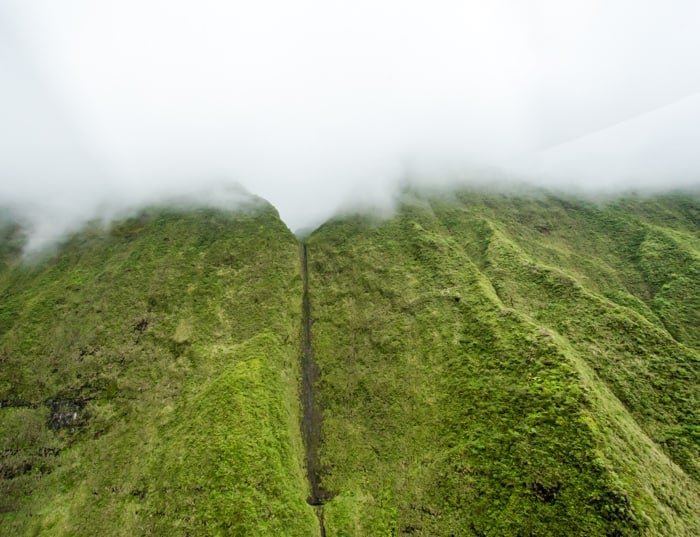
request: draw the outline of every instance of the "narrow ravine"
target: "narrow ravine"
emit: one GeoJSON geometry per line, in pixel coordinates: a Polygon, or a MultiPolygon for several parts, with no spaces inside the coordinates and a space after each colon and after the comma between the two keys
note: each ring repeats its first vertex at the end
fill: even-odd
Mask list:
{"type": "Polygon", "coordinates": [[[328,499],[329,495],[321,486],[321,470],[318,457],[321,433],[321,414],[315,395],[315,386],[319,376],[319,370],[314,358],[311,340],[311,322],[309,292],[307,250],[306,243],[300,242],[300,262],[303,285],[302,310],[301,365],[302,373],[301,388],[302,410],[302,436],[304,441],[307,475],[310,487],[310,493],[306,503],[315,507],[319,523],[321,537],[325,537],[325,529],[323,513],[323,503],[328,499]]]}

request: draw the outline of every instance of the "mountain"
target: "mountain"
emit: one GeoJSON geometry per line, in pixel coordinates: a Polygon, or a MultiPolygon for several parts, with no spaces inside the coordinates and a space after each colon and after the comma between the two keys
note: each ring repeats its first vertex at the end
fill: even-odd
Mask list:
{"type": "Polygon", "coordinates": [[[393,216],[346,214],[329,221],[299,242],[268,203],[254,199],[232,211],[198,207],[149,207],[111,225],[92,223],[40,258],[22,258],[23,228],[7,217],[0,226],[0,535],[606,535],[698,535],[700,525],[700,196],[681,193],[594,202],[546,192],[503,194],[469,190],[433,194],[406,189],[393,216]]]}

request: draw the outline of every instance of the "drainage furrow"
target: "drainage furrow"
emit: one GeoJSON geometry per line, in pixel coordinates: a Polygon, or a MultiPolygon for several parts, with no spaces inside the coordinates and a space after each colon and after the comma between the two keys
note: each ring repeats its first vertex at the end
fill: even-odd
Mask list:
{"type": "Polygon", "coordinates": [[[329,495],[321,488],[321,470],[318,457],[320,444],[321,430],[321,416],[315,394],[315,388],[319,375],[319,370],[314,358],[311,340],[311,322],[309,292],[307,252],[307,246],[303,241],[300,245],[300,260],[303,285],[302,310],[302,325],[301,358],[302,380],[301,390],[302,402],[302,434],[305,446],[305,451],[307,475],[310,487],[310,492],[307,502],[311,505],[316,507],[316,513],[319,521],[321,537],[325,537],[325,531],[322,505],[329,495]]]}

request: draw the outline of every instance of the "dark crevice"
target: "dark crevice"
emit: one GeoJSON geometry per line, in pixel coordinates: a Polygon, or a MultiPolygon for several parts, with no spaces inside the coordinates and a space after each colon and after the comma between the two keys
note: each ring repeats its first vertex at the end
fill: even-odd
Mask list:
{"type": "Polygon", "coordinates": [[[302,435],[305,447],[305,454],[307,474],[310,488],[310,493],[307,499],[308,504],[316,507],[316,512],[319,522],[321,537],[325,537],[325,529],[323,517],[323,504],[332,496],[321,486],[321,469],[319,461],[319,450],[321,439],[321,429],[322,421],[321,414],[315,394],[315,388],[319,375],[319,370],[314,358],[311,337],[311,322],[309,292],[307,249],[306,243],[301,242],[300,247],[300,262],[303,285],[302,312],[301,360],[302,378],[301,388],[302,410],[302,435]]]}

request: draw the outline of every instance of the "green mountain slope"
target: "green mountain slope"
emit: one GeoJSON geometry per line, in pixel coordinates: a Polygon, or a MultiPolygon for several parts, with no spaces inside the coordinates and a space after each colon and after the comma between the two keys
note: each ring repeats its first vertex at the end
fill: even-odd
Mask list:
{"type": "Polygon", "coordinates": [[[409,199],[388,222],[349,217],[330,222],[313,234],[308,245],[316,353],[321,373],[319,400],[324,411],[323,444],[324,487],[337,496],[324,507],[328,535],[694,535],[700,531],[698,471],[699,287],[698,208],[682,197],[651,200],[628,200],[603,207],[546,196],[517,198],[468,192],[448,198],[409,199]]]}
{"type": "Polygon", "coordinates": [[[404,535],[680,535],[700,535],[700,199],[686,195],[628,198],[601,204],[537,193],[517,196],[463,191],[444,196],[405,192],[397,212],[386,220],[353,214],[327,222],[306,239],[306,273],[301,272],[299,243],[268,204],[254,201],[237,211],[154,208],[107,228],[90,226],[38,262],[21,262],[22,228],[0,224],[0,535],[404,535]],[[302,309],[305,280],[309,299],[302,309]]]}
{"type": "Polygon", "coordinates": [[[269,206],[256,205],[234,215],[212,210],[150,210],[108,229],[91,228],[73,237],[56,255],[32,267],[14,263],[3,271],[0,286],[0,401],[1,461],[0,526],[1,535],[263,535],[310,535],[319,528],[312,509],[305,502],[308,487],[304,476],[297,393],[301,283],[296,240],[269,206]]]}

